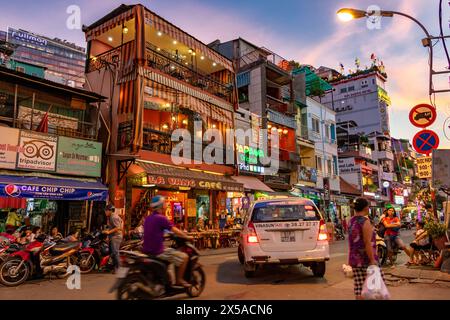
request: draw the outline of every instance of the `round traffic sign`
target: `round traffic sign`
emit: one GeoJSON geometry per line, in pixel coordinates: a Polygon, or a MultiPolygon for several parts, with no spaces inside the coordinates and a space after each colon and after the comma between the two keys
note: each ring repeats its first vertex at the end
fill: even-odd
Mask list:
{"type": "Polygon", "coordinates": [[[413,145],[415,150],[419,153],[429,155],[432,151],[433,149],[437,149],[439,145],[439,138],[437,134],[433,131],[429,130],[422,130],[415,135],[413,139],[413,145]]]}
{"type": "Polygon", "coordinates": [[[410,111],[409,115],[409,119],[412,124],[417,127],[423,128],[427,127],[433,123],[436,119],[437,116],[436,111],[434,107],[428,104],[421,104],[414,106],[410,111]]]}

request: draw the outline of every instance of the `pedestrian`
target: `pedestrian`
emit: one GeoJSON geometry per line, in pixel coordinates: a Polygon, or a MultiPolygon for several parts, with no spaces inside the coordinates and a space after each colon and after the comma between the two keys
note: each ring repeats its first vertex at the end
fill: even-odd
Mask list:
{"type": "Polygon", "coordinates": [[[329,242],[333,242],[334,240],[334,236],[335,228],[334,224],[331,220],[331,218],[328,218],[327,221],[326,225],[328,236],[328,240],[329,242]]]}
{"type": "Polygon", "coordinates": [[[364,282],[365,282],[367,274],[367,269],[369,265],[378,265],[378,258],[376,252],[376,236],[372,225],[368,217],[369,211],[369,202],[364,198],[357,198],[353,203],[355,214],[351,219],[349,225],[349,258],[348,263],[352,268],[354,279],[354,293],[357,300],[361,300],[363,299],[361,295],[364,282]]]}
{"type": "Polygon", "coordinates": [[[14,208],[9,211],[6,221],[5,226],[6,231],[11,230],[15,231],[16,229],[22,225],[22,217],[17,213],[17,209],[14,208]]]}
{"type": "Polygon", "coordinates": [[[405,245],[400,237],[400,232],[401,224],[400,220],[397,215],[393,206],[390,206],[387,210],[387,214],[388,216],[383,219],[382,223],[386,229],[384,237],[388,252],[388,258],[391,264],[394,264],[393,258],[394,252],[394,245],[397,245],[397,247],[405,252],[409,257],[410,255],[409,249],[405,245]]]}
{"type": "Polygon", "coordinates": [[[79,235],[79,231],[75,228],[71,228],[67,237],[62,240],[64,242],[77,242],[78,240],[79,235]]]}
{"type": "Polygon", "coordinates": [[[30,242],[33,242],[41,233],[41,228],[38,226],[37,226],[32,229],[32,232],[30,236],[30,242]]]}
{"type": "Polygon", "coordinates": [[[344,233],[347,234],[348,224],[347,218],[345,215],[342,220],[342,224],[344,233]]]}
{"type": "Polygon", "coordinates": [[[115,211],[115,207],[111,204],[108,204],[105,209],[105,213],[107,218],[108,225],[108,229],[102,232],[109,236],[109,245],[110,249],[111,257],[113,261],[114,269],[113,273],[116,273],[118,268],[120,267],[120,259],[119,252],[120,248],[123,238],[123,221],[120,217],[115,211]]]}
{"type": "Polygon", "coordinates": [[[51,240],[56,242],[57,241],[61,240],[63,238],[61,234],[62,233],[59,233],[58,229],[55,225],[54,227],[52,227],[50,235],[51,240]]]}

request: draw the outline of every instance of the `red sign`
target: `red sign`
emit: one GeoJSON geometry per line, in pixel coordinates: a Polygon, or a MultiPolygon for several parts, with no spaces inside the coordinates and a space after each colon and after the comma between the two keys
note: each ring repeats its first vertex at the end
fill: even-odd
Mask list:
{"type": "Polygon", "coordinates": [[[415,135],[413,139],[413,145],[415,150],[420,153],[428,155],[433,151],[431,150],[437,149],[439,145],[439,138],[437,134],[433,131],[429,130],[422,130],[415,135]]]}
{"type": "Polygon", "coordinates": [[[434,107],[428,104],[420,104],[415,106],[411,109],[411,110],[409,114],[409,119],[412,124],[417,127],[423,128],[427,127],[433,123],[436,119],[437,116],[436,111],[434,107]]]}

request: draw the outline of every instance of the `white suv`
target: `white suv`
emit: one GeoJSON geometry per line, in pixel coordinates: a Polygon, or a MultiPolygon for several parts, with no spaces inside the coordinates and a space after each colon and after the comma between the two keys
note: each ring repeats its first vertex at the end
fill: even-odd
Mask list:
{"type": "Polygon", "coordinates": [[[253,277],[258,266],[265,264],[278,264],[282,265],[297,264],[302,264],[312,269],[314,276],[323,277],[325,273],[325,262],[329,260],[329,247],[325,222],[320,212],[311,200],[302,198],[282,198],[284,199],[266,200],[258,201],[253,204],[244,220],[238,251],[239,261],[243,264],[246,277],[253,277]]]}

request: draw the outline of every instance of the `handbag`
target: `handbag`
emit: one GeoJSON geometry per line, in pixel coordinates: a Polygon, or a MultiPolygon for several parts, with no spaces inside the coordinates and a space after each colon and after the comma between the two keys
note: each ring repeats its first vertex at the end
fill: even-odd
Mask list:
{"type": "Polygon", "coordinates": [[[367,269],[367,274],[366,279],[364,283],[361,295],[365,300],[390,300],[390,295],[381,275],[381,271],[379,267],[375,265],[370,265],[367,269]]]}

